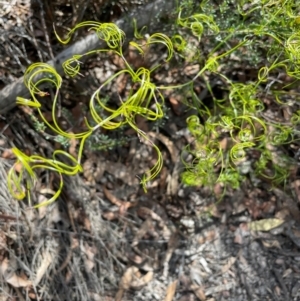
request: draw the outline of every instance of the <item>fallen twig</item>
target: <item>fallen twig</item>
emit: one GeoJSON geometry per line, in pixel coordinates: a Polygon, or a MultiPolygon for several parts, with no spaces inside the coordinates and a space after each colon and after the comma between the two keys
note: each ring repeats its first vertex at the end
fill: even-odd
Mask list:
{"type": "MultiPolygon", "coordinates": [[[[117,26],[123,30],[128,37],[132,36],[133,31],[133,27],[132,23],[133,19],[136,19],[137,28],[141,28],[144,26],[148,26],[155,23],[159,24],[159,19],[170,13],[176,6],[175,0],[165,1],[158,0],[138,9],[117,21],[115,22],[117,26]]],[[[105,42],[100,40],[96,33],[94,33],[77,42],[57,55],[53,60],[46,62],[54,67],[59,74],[62,75],[63,71],[62,63],[76,55],[81,55],[97,48],[105,48],[105,42]]],[[[22,77],[15,82],[7,86],[0,91],[0,114],[6,113],[16,106],[16,97],[29,97],[29,92],[24,84],[24,78],[22,77]]]]}

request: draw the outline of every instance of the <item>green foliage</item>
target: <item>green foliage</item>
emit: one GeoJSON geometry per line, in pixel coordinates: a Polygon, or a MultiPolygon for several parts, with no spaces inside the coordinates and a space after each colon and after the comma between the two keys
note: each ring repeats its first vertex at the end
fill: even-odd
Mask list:
{"type": "MultiPolygon", "coordinates": [[[[185,164],[186,170],[182,175],[182,181],[188,185],[213,185],[218,181],[226,187],[238,188],[244,177],[239,168],[247,159],[248,155],[255,151],[259,153],[259,158],[251,167],[250,171],[257,176],[270,180],[277,185],[285,181],[289,174],[289,168],[292,162],[284,156],[276,156],[279,146],[290,143],[299,139],[299,132],[295,126],[299,121],[298,99],[293,90],[293,85],[297,84],[300,74],[300,62],[299,58],[300,42],[299,36],[300,22],[300,8],[296,1],[292,0],[278,1],[269,0],[253,1],[221,1],[222,5],[216,5],[209,1],[203,1],[196,12],[183,19],[179,9],[178,26],[191,32],[185,31],[184,36],[192,35],[209,43],[205,46],[207,53],[203,69],[195,77],[201,76],[219,78],[223,83],[228,96],[224,99],[218,99],[212,94],[213,104],[210,110],[199,100],[195,107],[204,121],[200,122],[198,116],[191,116],[187,121],[188,127],[195,140],[191,153],[195,159],[191,162],[185,164]],[[288,98],[295,106],[295,112],[291,115],[291,124],[282,124],[278,121],[265,118],[263,114],[266,106],[265,99],[284,108],[291,107],[291,102],[284,102],[288,98]],[[257,78],[243,83],[236,82],[228,76],[228,70],[237,64],[242,71],[245,66],[257,67],[257,78]],[[277,78],[284,75],[292,84],[286,86],[275,84],[277,78]],[[228,146],[221,146],[225,139],[228,146]],[[234,56],[230,56],[234,50],[234,56]]],[[[208,90],[212,92],[208,85],[208,90]]]]}
{"type": "Polygon", "coordinates": [[[116,147],[125,145],[129,142],[129,138],[125,137],[122,137],[118,139],[112,138],[111,139],[108,135],[100,134],[94,134],[89,137],[86,141],[86,146],[89,150],[94,151],[111,150],[116,147]]]}
{"type": "Polygon", "coordinates": [[[65,148],[69,147],[70,143],[70,141],[68,137],[60,136],[62,135],[58,135],[54,137],[54,141],[58,142],[59,143],[65,148]]]}
{"type": "MultiPolygon", "coordinates": [[[[109,78],[92,94],[89,105],[90,118],[85,118],[86,131],[79,133],[66,132],[61,128],[57,119],[57,104],[59,92],[62,84],[62,78],[51,65],[43,63],[37,63],[30,66],[24,76],[24,82],[31,95],[31,99],[17,98],[17,104],[30,106],[36,108],[44,125],[57,135],[57,140],[64,144],[69,140],[74,139],[79,141],[78,155],[76,159],[65,151],[55,150],[52,160],[35,155],[27,156],[18,149],[12,148],[18,160],[10,171],[8,177],[9,190],[16,199],[22,199],[27,195],[30,201],[30,191],[36,178],[34,170],[42,168],[58,172],[60,179],[60,186],[58,190],[50,199],[34,207],[46,205],[55,201],[61,192],[63,185],[63,174],[74,175],[82,171],[81,161],[86,141],[100,128],[107,130],[114,130],[126,125],[134,129],[139,137],[144,139],[150,143],[157,153],[157,162],[141,179],[141,183],[146,192],[146,183],[156,177],[162,167],[162,155],[158,148],[135,123],[136,115],[142,116],[149,120],[154,121],[163,117],[164,96],[151,80],[151,72],[158,68],[159,64],[151,70],[142,67],[135,71],[126,60],[123,54],[124,32],[113,23],[83,22],[68,32],[66,41],[57,36],[60,42],[65,44],[69,42],[73,33],[81,27],[86,27],[96,32],[98,38],[106,42],[108,48],[94,50],[82,55],[76,55],[63,63],[65,73],[72,77],[80,73],[80,60],[85,56],[102,52],[117,54],[123,61],[126,67],[109,78]],[[110,108],[107,104],[107,99],[100,96],[103,89],[119,76],[125,74],[132,79],[132,88],[126,99],[122,100],[117,109],[110,108]],[[36,96],[42,97],[49,94],[38,87],[47,83],[54,87],[55,91],[52,107],[52,123],[48,122],[42,112],[42,106],[36,96]],[[17,173],[15,166],[19,164],[23,167],[17,173]],[[22,184],[25,179],[25,185],[22,184]]],[[[170,60],[174,53],[172,41],[165,35],[160,33],[153,33],[147,40],[145,45],[139,45],[136,41],[131,41],[131,46],[136,48],[143,55],[143,47],[149,47],[154,44],[161,44],[165,46],[167,51],[166,61],[170,60]]],[[[105,136],[102,136],[102,144],[105,145],[105,136]]]]}
{"type": "MultiPolygon", "coordinates": [[[[167,89],[177,89],[188,90],[191,101],[188,105],[198,110],[198,116],[194,115],[187,118],[187,126],[196,142],[185,149],[194,157],[192,161],[184,162],[186,169],[182,175],[182,181],[188,185],[205,185],[212,186],[216,183],[238,188],[245,175],[243,164],[247,159],[248,154],[254,151],[259,152],[259,160],[250,168],[252,172],[277,184],[286,180],[288,176],[289,160],[276,156],[276,147],[295,141],[300,136],[296,128],[300,119],[300,110],[295,110],[291,118],[291,124],[282,124],[264,117],[265,99],[285,108],[298,101],[297,96],[293,89],[300,77],[300,7],[295,0],[271,0],[249,1],[245,0],[203,1],[197,6],[195,1],[185,0],[177,7],[176,31],[169,36],[161,33],[155,33],[149,36],[146,42],[139,43],[143,30],[139,32],[134,23],[135,40],[129,42],[142,56],[146,48],[156,44],[164,45],[167,53],[165,63],[169,62],[174,56],[183,58],[188,63],[198,63],[201,68],[191,81],[175,86],[158,86],[152,81],[151,74],[161,66],[159,62],[150,69],[143,68],[135,70],[123,56],[125,33],[113,23],[83,22],[71,29],[64,40],[57,36],[58,40],[65,44],[69,42],[74,32],[83,27],[95,31],[99,39],[106,42],[107,48],[94,50],[82,55],[76,55],[63,63],[65,73],[72,78],[80,73],[81,61],[85,56],[102,53],[118,55],[126,67],[109,77],[91,96],[89,106],[89,117],[85,118],[86,131],[76,134],[62,130],[57,119],[57,101],[63,78],[50,65],[42,63],[34,64],[27,69],[24,78],[25,84],[31,93],[31,99],[17,98],[18,104],[32,106],[37,110],[44,125],[54,133],[60,143],[65,144],[73,138],[79,141],[78,157],[76,159],[65,151],[56,150],[51,160],[37,155],[27,156],[17,149],[12,149],[23,169],[17,173],[13,166],[8,177],[9,189],[15,198],[23,199],[33,186],[35,179],[35,169],[43,168],[57,172],[61,180],[59,189],[52,198],[36,207],[48,204],[57,199],[63,186],[63,174],[72,175],[82,171],[81,163],[84,146],[89,143],[99,149],[113,143],[107,136],[99,133],[98,129],[115,130],[126,125],[134,129],[138,137],[148,140],[157,153],[157,163],[140,179],[145,191],[147,182],[157,176],[162,167],[162,155],[158,148],[135,123],[135,118],[138,114],[150,121],[158,121],[164,117],[165,109],[163,92],[167,89]],[[101,96],[104,89],[121,75],[129,76],[133,85],[126,98],[121,100],[117,108],[109,107],[107,100],[101,96]],[[48,94],[38,88],[46,83],[55,88],[52,111],[53,122],[49,123],[44,117],[37,96],[43,97],[48,94]],[[240,83],[230,76],[230,70],[237,66],[241,68],[248,66],[257,68],[257,77],[240,83]],[[195,93],[194,86],[199,79],[203,80],[212,99],[211,105],[207,106],[195,93]],[[212,77],[222,82],[224,95],[219,100],[210,84],[212,77]],[[288,82],[284,87],[278,78],[283,74],[288,78],[288,82]],[[62,162],[64,157],[69,164],[62,162]]],[[[37,124],[37,130],[46,130],[37,124]]]]}

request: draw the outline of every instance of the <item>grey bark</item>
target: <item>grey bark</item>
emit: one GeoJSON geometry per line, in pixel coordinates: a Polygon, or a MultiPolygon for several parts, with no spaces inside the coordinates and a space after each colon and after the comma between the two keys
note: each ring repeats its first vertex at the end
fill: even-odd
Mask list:
{"type": "MultiPolygon", "coordinates": [[[[173,12],[176,7],[176,0],[156,0],[134,11],[116,22],[115,23],[118,27],[124,31],[127,37],[132,36],[133,30],[132,20],[135,18],[137,22],[137,27],[141,28],[144,26],[151,26],[160,22],[161,18],[166,16],[170,13],[173,12]]],[[[96,34],[92,34],[79,41],[69,47],[56,56],[54,60],[48,61],[47,63],[53,66],[61,76],[63,73],[62,63],[77,54],[81,55],[98,48],[106,47],[106,44],[98,38],[96,34]]],[[[16,106],[16,99],[18,96],[28,98],[30,95],[26,87],[23,82],[23,76],[13,83],[7,86],[0,91],[0,114],[6,113],[16,106]]]]}

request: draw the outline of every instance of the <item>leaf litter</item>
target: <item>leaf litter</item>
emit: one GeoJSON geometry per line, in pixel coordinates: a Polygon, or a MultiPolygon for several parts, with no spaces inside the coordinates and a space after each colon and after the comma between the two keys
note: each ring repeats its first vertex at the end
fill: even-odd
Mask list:
{"type": "MultiPolygon", "coordinates": [[[[154,158],[151,148],[134,137],[128,144],[108,153],[88,150],[85,154],[84,171],[83,176],[67,179],[64,194],[56,203],[35,211],[28,209],[28,203],[12,200],[3,180],[1,184],[0,215],[0,268],[5,294],[3,301],[18,295],[20,300],[122,300],[218,300],[299,300],[300,288],[297,283],[300,276],[299,253],[299,184],[296,178],[291,187],[291,194],[278,190],[271,190],[262,183],[260,187],[253,186],[251,181],[246,181],[240,194],[229,190],[220,204],[204,187],[187,188],[180,185],[180,152],[186,143],[191,141],[189,134],[181,135],[173,134],[187,129],[180,119],[186,110],[179,98],[174,94],[170,99],[172,111],[168,113],[169,120],[164,131],[153,131],[143,119],[138,122],[160,145],[166,164],[165,175],[150,187],[148,195],[141,193],[136,175],[146,169],[154,158]]],[[[5,179],[11,160],[11,141],[18,145],[27,145],[31,152],[39,151],[31,140],[30,132],[16,122],[9,125],[2,124],[2,134],[11,131],[9,141],[1,137],[1,157],[0,166],[1,178],[5,179]],[[21,137],[27,137],[24,144],[21,137]]],[[[36,202],[42,202],[48,193],[52,194],[57,183],[50,173],[39,175],[40,185],[36,192],[36,202]]],[[[66,8],[72,2],[56,0],[48,6],[71,20],[73,16],[66,8]]],[[[179,70],[164,70],[157,77],[160,81],[165,76],[167,81],[178,80],[179,70]]],[[[89,69],[102,70],[102,62],[89,62],[89,69]]],[[[117,88],[120,94],[126,89],[126,78],[122,78],[117,88]]],[[[15,25],[21,22],[12,15],[13,9],[5,7],[15,25]]],[[[186,74],[194,74],[198,66],[186,66],[186,74]]],[[[114,72],[116,65],[105,64],[106,72],[114,72]]],[[[72,140],[69,149],[72,153],[76,153],[76,142],[72,140]]],[[[77,92],[79,85],[70,83],[70,88],[77,92]]],[[[28,115],[22,115],[22,121],[29,124],[28,115]]],[[[19,74],[11,75],[16,78],[22,74],[20,67],[19,74]]],[[[92,1],[96,10],[100,4],[92,1]]],[[[24,8],[27,15],[29,7],[24,4],[24,8]]],[[[87,86],[92,80],[86,77],[87,86]]],[[[36,39],[44,37],[39,32],[36,39]]]]}

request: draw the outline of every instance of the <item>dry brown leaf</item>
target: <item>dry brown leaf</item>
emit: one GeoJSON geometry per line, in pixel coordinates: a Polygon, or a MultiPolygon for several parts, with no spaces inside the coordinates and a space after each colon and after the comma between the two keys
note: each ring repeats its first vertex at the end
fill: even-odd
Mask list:
{"type": "MultiPolygon", "coordinates": [[[[272,190],[275,194],[283,203],[282,209],[283,208],[288,208],[291,218],[297,221],[298,222],[300,222],[300,213],[299,209],[297,205],[297,202],[286,193],[283,191],[275,188],[272,190]]],[[[298,185],[294,182],[294,188],[297,189],[298,189],[298,185]]],[[[298,193],[296,189],[296,194],[299,194],[298,193]]],[[[297,195],[297,197],[299,197],[299,196],[297,195]]],[[[299,198],[298,198],[298,202],[299,200],[299,198]]]]}
{"type": "Polygon", "coordinates": [[[52,261],[52,257],[49,251],[47,250],[46,250],[43,255],[43,259],[40,266],[39,267],[36,273],[36,279],[34,281],[34,286],[36,286],[38,285],[45,274],[49,266],[52,261]]]}
{"type": "Polygon", "coordinates": [[[147,134],[151,137],[156,139],[158,140],[165,145],[169,152],[171,157],[172,162],[175,163],[179,160],[179,152],[172,140],[160,133],[152,132],[148,132],[147,134]]]}
{"type": "Polygon", "coordinates": [[[208,278],[208,274],[205,272],[203,270],[201,266],[198,262],[194,261],[190,267],[189,270],[190,276],[190,280],[191,280],[193,284],[195,284],[199,286],[202,285],[203,281],[203,280],[208,278]]]}
{"type": "MultiPolygon", "coordinates": [[[[46,214],[48,214],[49,222],[52,223],[57,223],[59,222],[65,217],[59,209],[58,203],[54,203],[54,205],[51,211],[46,214]]],[[[47,206],[43,206],[46,208],[47,208],[47,206]]],[[[42,206],[41,208],[43,208],[42,206]]]]}
{"type": "MultiPolygon", "coordinates": [[[[36,293],[32,292],[34,291],[29,291],[31,292],[28,292],[28,296],[30,299],[37,300],[38,299],[36,293]]],[[[22,301],[21,298],[20,301],[22,301]]]]}
{"type": "Polygon", "coordinates": [[[140,276],[133,281],[132,280],[131,287],[131,288],[138,289],[139,289],[144,286],[148,283],[153,279],[153,275],[154,275],[153,271],[149,271],[147,274],[141,277],[140,276]]]}
{"type": "Polygon", "coordinates": [[[263,246],[267,248],[270,248],[275,249],[273,248],[281,249],[281,245],[279,241],[277,240],[266,241],[262,240],[262,242],[263,246]]]}
{"type": "Polygon", "coordinates": [[[172,301],[175,294],[178,281],[179,280],[176,280],[170,284],[167,289],[167,293],[165,298],[164,301],[172,301]]]}
{"type": "Polygon", "coordinates": [[[123,276],[122,277],[119,287],[119,291],[122,290],[127,290],[131,288],[139,289],[140,288],[150,282],[153,278],[154,272],[150,271],[142,277],[141,274],[138,268],[136,267],[129,267],[125,272],[123,276]]]}
{"type": "MultiPolygon", "coordinates": [[[[42,203],[47,201],[49,200],[49,196],[46,195],[51,195],[51,196],[55,195],[56,192],[53,190],[47,187],[44,187],[40,189],[40,193],[38,196],[38,201],[37,199],[38,204],[42,204],[42,203]]],[[[46,215],[48,211],[48,210],[47,206],[42,206],[38,208],[39,215],[39,219],[43,219],[46,215]]]]}
{"type": "Polygon", "coordinates": [[[113,64],[121,68],[121,69],[125,69],[126,67],[126,66],[123,59],[120,59],[122,58],[118,55],[113,55],[111,56],[113,64]]]}
{"type": "Polygon", "coordinates": [[[105,161],[99,161],[99,158],[96,157],[96,155],[90,154],[87,160],[83,163],[82,168],[83,166],[83,174],[86,180],[91,183],[95,183],[95,181],[97,181],[101,180],[102,176],[108,165],[105,161]]]}
{"type": "Polygon", "coordinates": [[[20,172],[21,171],[23,167],[22,163],[18,162],[19,163],[15,163],[13,167],[16,172],[20,172]]]}
{"type": "Polygon", "coordinates": [[[246,237],[250,235],[249,229],[247,223],[241,223],[237,229],[235,230],[234,239],[234,243],[241,244],[243,244],[244,240],[244,237],[246,237]]]}
{"type": "Polygon", "coordinates": [[[119,212],[105,211],[107,212],[103,212],[102,215],[103,218],[110,221],[118,219],[120,216],[119,212]]]}
{"type": "Polygon", "coordinates": [[[227,272],[236,261],[237,258],[235,257],[230,257],[227,263],[222,267],[221,272],[223,274],[227,272]]]}
{"type": "Polygon", "coordinates": [[[145,220],[136,233],[134,238],[131,244],[132,247],[137,246],[139,242],[145,235],[149,230],[150,232],[153,227],[152,221],[150,217],[145,220]]]}
{"type": "MultiPolygon", "coordinates": [[[[194,64],[196,65],[189,65],[184,68],[184,73],[189,76],[192,76],[198,73],[200,69],[200,65],[198,64],[194,64]]],[[[198,90],[199,92],[199,89],[198,90]]]]}
{"type": "Polygon", "coordinates": [[[131,207],[135,205],[136,205],[136,203],[126,202],[121,200],[112,194],[110,190],[109,190],[105,187],[103,187],[103,191],[107,199],[113,204],[124,210],[126,210],[131,207]]]}
{"type": "Polygon", "coordinates": [[[167,177],[169,172],[167,168],[167,167],[164,166],[162,169],[160,174],[159,185],[160,192],[163,194],[165,192],[167,184],[167,177]]]}
{"type": "Polygon", "coordinates": [[[293,270],[290,268],[289,268],[285,270],[282,276],[284,278],[288,277],[289,276],[293,273],[293,270]]]}
{"type": "Polygon", "coordinates": [[[172,234],[170,230],[167,226],[163,218],[158,214],[149,208],[145,207],[146,206],[143,206],[139,207],[137,212],[140,218],[146,219],[150,216],[152,220],[157,221],[159,226],[162,230],[162,232],[164,239],[168,240],[171,236],[171,234],[172,234]]]}
{"type": "Polygon", "coordinates": [[[9,297],[8,293],[0,293],[0,301],[8,301],[13,300],[9,297]]]}
{"type": "Polygon", "coordinates": [[[177,247],[179,243],[179,236],[177,232],[174,232],[170,237],[169,241],[168,242],[168,246],[167,251],[165,257],[165,262],[169,262],[171,258],[173,253],[177,247]]]}
{"type": "Polygon", "coordinates": [[[197,234],[197,242],[201,245],[202,245],[207,242],[210,242],[216,238],[217,234],[215,230],[210,230],[200,234],[199,237],[197,234]]]}
{"type": "Polygon", "coordinates": [[[95,265],[95,263],[94,259],[96,252],[97,254],[97,250],[96,248],[92,246],[92,247],[90,246],[86,243],[83,244],[85,245],[81,245],[81,251],[87,256],[84,258],[84,262],[85,266],[87,272],[91,272],[95,265]]]}
{"type": "Polygon", "coordinates": [[[283,220],[287,220],[289,218],[290,214],[290,212],[288,208],[282,208],[282,209],[276,212],[275,217],[276,218],[283,220]]]}
{"type": "Polygon", "coordinates": [[[170,174],[168,174],[166,182],[167,182],[167,190],[166,194],[171,196],[175,196],[177,194],[179,187],[179,173],[178,162],[176,162],[172,173],[170,174]]]}
{"type": "Polygon", "coordinates": [[[202,301],[205,301],[206,299],[205,293],[203,287],[199,286],[195,284],[193,284],[192,283],[191,288],[198,299],[202,301]]]}
{"type": "Polygon", "coordinates": [[[171,106],[175,114],[178,115],[182,114],[182,111],[181,106],[182,106],[176,98],[177,97],[171,96],[170,95],[169,99],[171,106]]]}
{"type": "Polygon", "coordinates": [[[132,284],[133,279],[137,274],[139,271],[137,267],[129,267],[125,272],[122,277],[121,280],[119,287],[125,290],[128,290],[131,286],[131,282],[132,284]]]}
{"type": "Polygon", "coordinates": [[[79,208],[76,210],[75,208],[73,209],[70,208],[71,213],[72,211],[73,219],[78,221],[79,225],[83,227],[83,229],[89,232],[91,231],[91,222],[89,217],[86,212],[83,208],[79,208]]]}
{"type": "Polygon", "coordinates": [[[17,276],[16,273],[8,273],[9,269],[9,262],[8,258],[5,258],[2,262],[0,266],[0,271],[3,276],[4,276],[5,281],[14,287],[27,287],[32,285],[32,282],[26,278],[24,277],[17,276]]]}
{"type": "Polygon", "coordinates": [[[140,256],[132,252],[128,255],[128,257],[131,261],[137,265],[141,265],[143,263],[144,259],[140,256]]]}
{"type": "Polygon", "coordinates": [[[5,159],[15,159],[16,157],[14,153],[13,154],[12,149],[5,149],[2,153],[1,157],[5,159]]]}
{"type": "Polygon", "coordinates": [[[117,293],[115,297],[115,300],[113,301],[121,301],[125,290],[121,288],[120,288],[117,293]]]}
{"type": "Polygon", "coordinates": [[[222,194],[224,189],[223,186],[225,186],[221,183],[219,182],[215,184],[213,189],[214,191],[214,193],[217,199],[219,199],[220,198],[222,194]]]}
{"type": "Polygon", "coordinates": [[[103,296],[98,293],[90,292],[88,294],[89,296],[89,300],[100,301],[112,301],[116,300],[112,298],[113,297],[105,296],[103,299],[103,296]]]}
{"type": "Polygon", "coordinates": [[[235,231],[234,242],[236,244],[242,245],[243,243],[243,238],[241,234],[237,231],[235,231]]]}
{"type": "MultiPolygon", "coordinates": [[[[4,148],[7,142],[5,139],[0,139],[0,147],[4,148]]],[[[0,129],[3,131],[4,126],[3,125],[0,121],[0,129]]],[[[2,133],[3,135],[3,132],[2,133]]]]}
{"type": "Polygon", "coordinates": [[[91,222],[91,220],[86,216],[85,215],[83,222],[83,229],[84,229],[89,232],[91,232],[92,227],[91,222]]]}
{"type": "Polygon", "coordinates": [[[269,218],[271,219],[264,219],[248,223],[249,229],[255,231],[269,231],[277,227],[278,227],[284,223],[284,220],[273,218],[269,218]]]}
{"type": "Polygon", "coordinates": [[[34,113],[32,108],[28,106],[19,106],[20,110],[22,110],[25,114],[29,115],[33,115],[33,113],[34,113]]]}

